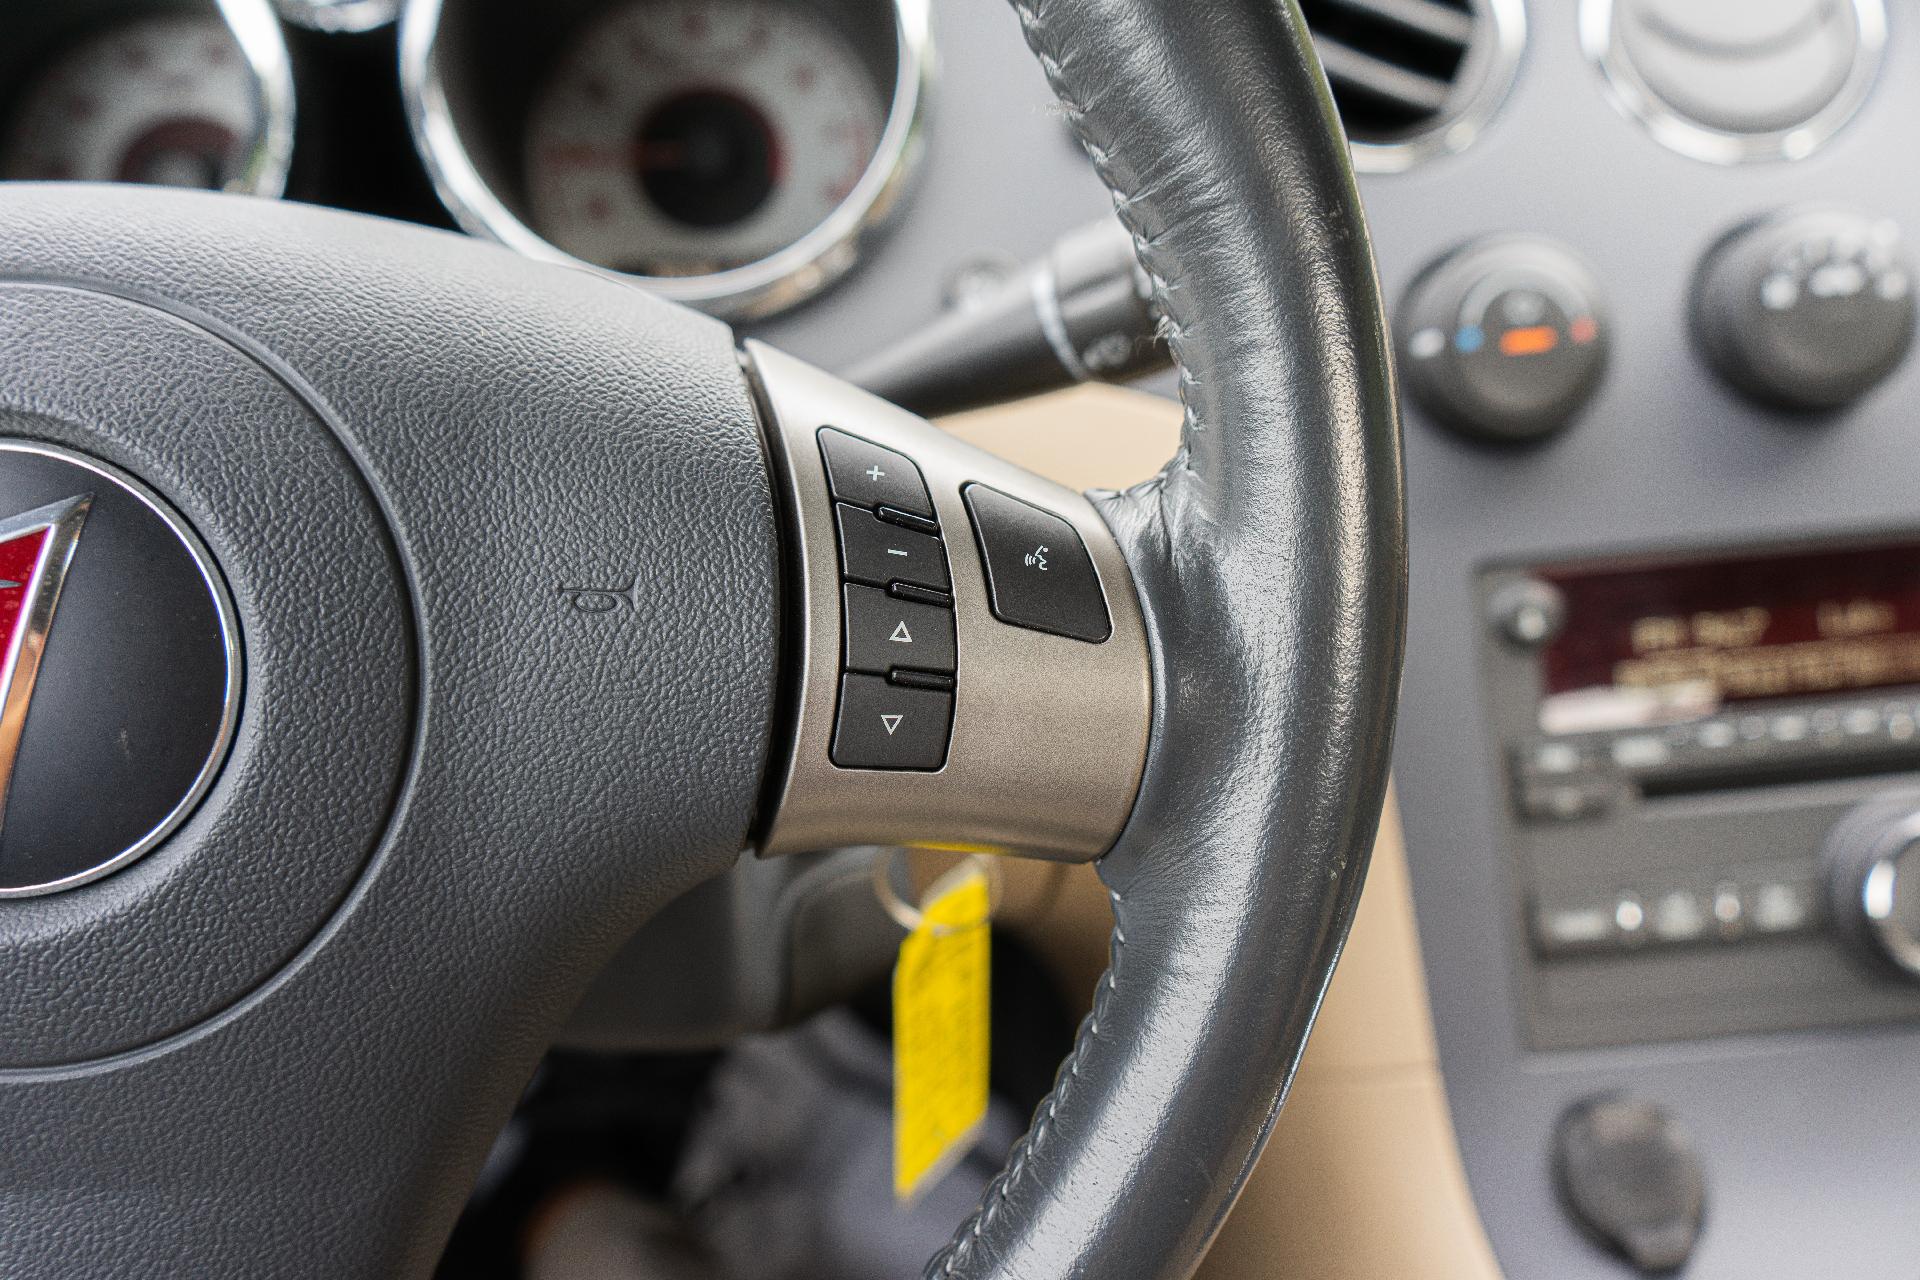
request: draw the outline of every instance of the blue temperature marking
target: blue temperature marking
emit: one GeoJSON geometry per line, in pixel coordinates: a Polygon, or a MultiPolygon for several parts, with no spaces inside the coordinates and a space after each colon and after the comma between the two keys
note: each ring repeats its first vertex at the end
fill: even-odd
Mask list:
{"type": "Polygon", "coordinates": [[[1462,354],[1471,354],[1477,351],[1484,345],[1485,337],[1481,327],[1469,325],[1460,328],[1455,335],[1455,346],[1462,354]]]}

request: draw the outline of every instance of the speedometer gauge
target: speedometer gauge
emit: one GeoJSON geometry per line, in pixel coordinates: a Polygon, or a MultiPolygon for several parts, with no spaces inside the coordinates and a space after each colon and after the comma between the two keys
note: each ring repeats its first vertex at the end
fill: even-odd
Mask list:
{"type": "Polygon", "coordinates": [[[622,273],[664,296],[729,317],[766,315],[819,291],[854,265],[870,232],[897,200],[918,149],[922,90],[931,68],[927,0],[563,0],[535,5],[488,0],[407,0],[401,17],[402,83],[417,144],[442,198],[461,225],[529,255],[622,273]]]}
{"type": "Polygon", "coordinates": [[[561,58],[535,104],[527,130],[526,165],[533,226],[561,249],[596,265],[652,276],[704,275],[756,261],[803,237],[844,201],[867,168],[886,117],[872,74],[845,40],[795,7],[735,0],[636,0],[612,10],[586,28],[561,58]]]}
{"type": "Polygon", "coordinates": [[[215,189],[261,190],[258,147],[268,132],[260,77],[232,30],[217,14],[165,14],[137,18],[94,33],[53,60],[18,100],[0,146],[0,176],[12,179],[77,180],[149,183],[215,189]]]}

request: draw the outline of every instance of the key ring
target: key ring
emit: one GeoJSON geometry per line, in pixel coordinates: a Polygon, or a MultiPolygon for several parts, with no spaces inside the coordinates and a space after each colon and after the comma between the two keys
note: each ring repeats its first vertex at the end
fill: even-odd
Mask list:
{"type": "MultiPolygon", "coordinates": [[[[897,847],[884,851],[872,864],[872,883],[881,907],[896,923],[909,932],[919,928],[925,919],[921,909],[904,898],[895,886],[894,870],[902,862],[901,855],[913,851],[897,847]]],[[[997,859],[970,852],[965,858],[943,873],[933,883],[937,885],[971,866],[977,867],[986,879],[989,898],[988,919],[997,911],[1003,896],[1004,874],[997,859]]],[[[935,931],[937,935],[953,932],[943,929],[935,931]]]]}

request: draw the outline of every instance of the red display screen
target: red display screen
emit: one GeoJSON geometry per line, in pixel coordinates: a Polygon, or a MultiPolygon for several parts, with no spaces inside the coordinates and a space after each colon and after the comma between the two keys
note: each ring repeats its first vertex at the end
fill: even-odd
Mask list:
{"type": "Polygon", "coordinates": [[[1637,560],[1540,567],[1533,572],[1564,594],[1566,624],[1542,654],[1545,694],[1689,690],[1695,704],[1833,694],[1920,683],[1920,540],[1860,547],[1680,560],[1637,560]]]}

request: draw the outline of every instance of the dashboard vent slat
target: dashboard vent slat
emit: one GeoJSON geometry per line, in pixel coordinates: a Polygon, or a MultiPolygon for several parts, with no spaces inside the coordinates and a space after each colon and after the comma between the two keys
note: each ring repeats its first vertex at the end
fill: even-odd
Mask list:
{"type": "Polygon", "coordinates": [[[1334,40],[1323,38],[1317,42],[1317,50],[1327,75],[1337,90],[1342,87],[1372,95],[1384,101],[1403,105],[1411,112],[1437,113],[1444,107],[1450,90],[1449,81],[1422,75],[1334,40]]]}
{"type": "Polygon", "coordinates": [[[1473,38],[1475,26],[1473,15],[1460,7],[1437,0],[1330,0],[1334,5],[1402,26],[1410,31],[1459,46],[1463,51],[1473,38]]]}
{"type": "Polygon", "coordinates": [[[1519,27],[1524,23],[1518,0],[1300,0],[1350,141],[1360,145],[1355,158],[1379,168],[1402,167],[1446,135],[1453,122],[1477,110],[1480,123],[1511,77],[1519,27]],[[1386,154],[1395,150],[1405,153],[1398,163],[1386,154]]]}

